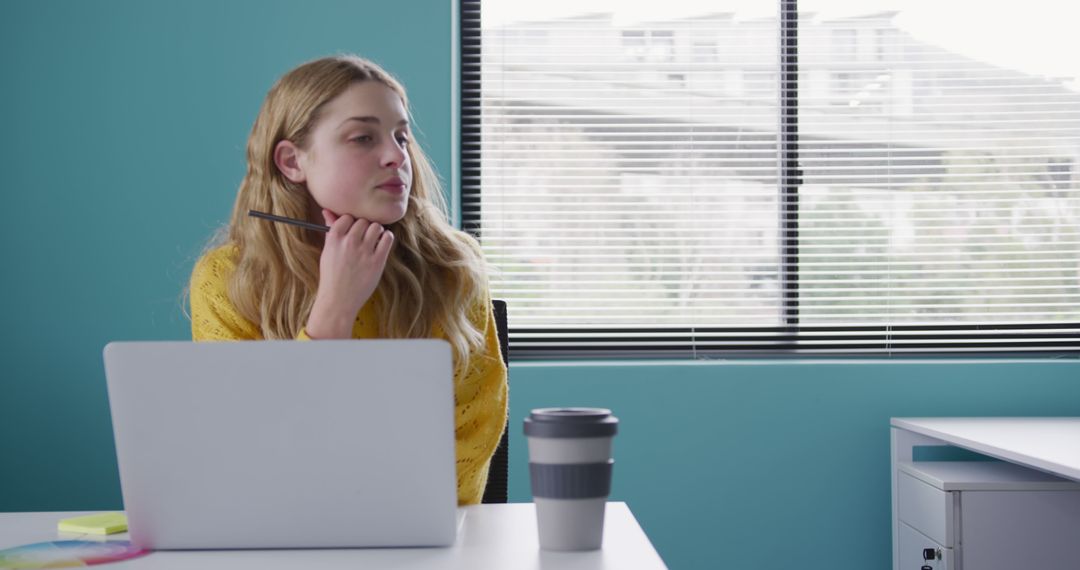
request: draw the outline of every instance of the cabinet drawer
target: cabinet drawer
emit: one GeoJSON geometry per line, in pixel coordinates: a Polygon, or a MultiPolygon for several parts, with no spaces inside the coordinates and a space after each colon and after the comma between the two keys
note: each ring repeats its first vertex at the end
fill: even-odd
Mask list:
{"type": "Polygon", "coordinates": [[[954,549],[947,548],[923,535],[906,524],[900,522],[899,529],[899,566],[897,570],[919,570],[924,566],[928,566],[934,570],[952,570],[956,567],[953,561],[954,557],[954,549]],[[923,549],[932,549],[941,553],[942,559],[928,561],[923,558],[923,549]]]}
{"type": "Polygon", "coordinates": [[[955,541],[954,514],[956,505],[954,503],[958,498],[956,493],[944,492],[906,473],[900,472],[898,476],[898,493],[899,519],[924,535],[947,548],[956,547],[955,541]]]}

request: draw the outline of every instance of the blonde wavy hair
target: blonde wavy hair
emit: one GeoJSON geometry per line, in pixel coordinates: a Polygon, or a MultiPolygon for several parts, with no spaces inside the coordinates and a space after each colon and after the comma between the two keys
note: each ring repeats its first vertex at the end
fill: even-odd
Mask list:
{"type": "MultiPolygon", "coordinates": [[[[408,103],[404,87],[377,64],[357,56],[341,55],[310,61],[288,72],[270,89],[253,126],[247,145],[247,172],[241,183],[225,241],[237,249],[236,268],[228,284],[228,295],[243,318],[259,325],[265,339],[294,339],[307,322],[317,290],[323,234],[289,225],[271,223],[248,216],[250,209],[321,223],[316,217],[320,211],[305,185],[289,181],[276,167],[273,155],[277,142],[287,139],[305,150],[324,106],[356,82],[377,81],[395,91],[408,111],[408,103]]],[[[471,351],[483,345],[483,334],[469,318],[473,308],[485,298],[486,274],[483,259],[475,240],[448,224],[445,199],[435,172],[419,145],[410,136],[406,147],[413,166],[413,179],[405,218],[388,226],[396,239],[374,297],[380,335],[387,338],[427,338],[440,328],[452,347],[456,367],[462,366],[471,351]]]]}

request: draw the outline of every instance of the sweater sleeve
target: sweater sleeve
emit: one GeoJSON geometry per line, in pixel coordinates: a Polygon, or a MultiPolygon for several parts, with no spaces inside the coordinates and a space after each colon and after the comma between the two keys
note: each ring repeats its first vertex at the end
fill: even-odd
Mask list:
{"type": "Polygon", "coordinates": [[[484,345],[472,352],[455,391],[456,405],[456,446],[459,504],[475,504],[481,501],[485,488],[490,461],[506,427],[508,395],[507,368],[501,358],[499,341],[490,297],[485,293],[481,302],[472,309],[470,316],[484,333],[484,345]]]}

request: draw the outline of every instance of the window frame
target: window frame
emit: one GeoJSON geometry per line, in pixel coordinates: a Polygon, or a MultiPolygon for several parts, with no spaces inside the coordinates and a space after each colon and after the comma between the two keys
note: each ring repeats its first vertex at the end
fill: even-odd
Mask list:
{"type": "MultiPolygon", "coordinates": [[[[702,359],[751,357],[802,358],[810,356],[875,357],[929,357],[987,355],[1005,357],[1080,357],[1080,322],[917,325],[801,326],[799,315],[799,192],[803,174],[799,166],[799,25],[797,0],[779,0],[779,59],[776,70],[779,91],[778,168],[780,251],[781,326],[593,328],[534,328],[513,326],[513,306],[508,307],[512,360],[593,359],[702,359]],[[591,335],[587,340],[582,338],[583,331],[591,335]]],[[[481,143],[481,110],[478,104],[480,85],[467,82],[467,69],[480,64],[481,50],[480,16],[483,0],[459,0],[459,146],[481,143]]],[[[480,227],[467,210],[465,196],[473,196],[480,205],[479,184],[471,186],[464,181],[480,179],[480,168],[460,160],[461,227],[481,241],[480,227]]],[[[651,38],[643,33],[642,40],[647,46],[651,38]]],[[[1067,177],[1075,178],[1071,164],[1067,177]]]]}

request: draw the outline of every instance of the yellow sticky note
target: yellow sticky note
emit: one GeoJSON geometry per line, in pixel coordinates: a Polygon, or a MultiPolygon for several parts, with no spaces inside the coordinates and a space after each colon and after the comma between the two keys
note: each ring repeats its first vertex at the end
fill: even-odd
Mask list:
{"type": "Polygon", "coordinates": [[[87,534],[98,534],[103,535],[124,532],[128,529],[126,515],[122,512],[109,512],[64,519],[59,522],[58,527],[59,532],[87,534]]]}

